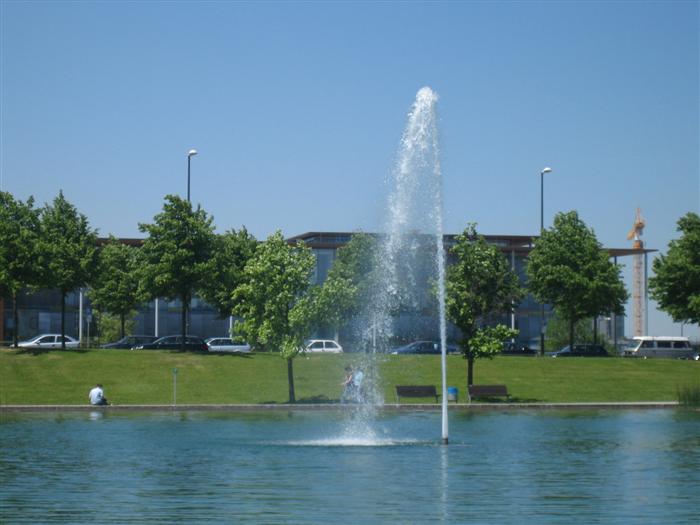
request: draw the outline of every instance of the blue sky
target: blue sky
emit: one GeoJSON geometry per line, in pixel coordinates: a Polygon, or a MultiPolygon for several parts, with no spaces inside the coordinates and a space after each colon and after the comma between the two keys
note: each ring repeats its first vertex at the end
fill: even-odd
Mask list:
{"type": "MultiPolygon", "coordinates": [[[[675,235],[676,220],[687,211],[700,211],[698,2],[332,2],[17,2],[1,1],[0,164],[2,189],[23,200],[32,194],[40,204],[52,200],[61,189],[102,235],[139,236],[138,222],[150,222],[169,192],[186,196],[186,152],[193,147],[200,151],[192,160],[192,199],[213,215],[219,232],[244,225],[260,239],[279,229],[289,236],[309,231],[376,230],[382,218],[385,178],[391,169],[408,111],[420,86],[430,85],[440,96],[439,106],[446,232],[460,232],[472,220],[484,234],[536,234],[539,229],[539,171],[546,165],[554,169],[545,179],[545,225],[557,211],[577,210],[605,246],[624,247],[638,206],[648,223],[643,237],[649,247],[663,250],[675,235]]],[[[650,312],[650,333],[669,335],[681,333],[662,313],[650,312]]],[[[630,290],[630,259],[624,273],[630,290]]]]}

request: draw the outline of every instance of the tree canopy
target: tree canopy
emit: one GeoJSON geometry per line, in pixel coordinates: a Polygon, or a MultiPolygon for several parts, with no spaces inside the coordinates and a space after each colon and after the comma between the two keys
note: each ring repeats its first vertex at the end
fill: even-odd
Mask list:
{"type": "Polygon", "coordinates": [[[666,255],[659,255],[653,262],[654,276],[649,279],[650,296],[658,303],[660,309],[666,312],[677,322],[700,324],[700,216],[694,212],[689,212],[678,220],[678,230],[681,234],[680,238],[670,241],[666,255]]]}
{"type": "Polygon", "coordinates": [[[286,360],[288,366],[289,402],[295,402],[293,370],[292,360],[298,354],[309,331],[313,313],[312,300],[308,294],[311,283],[311,276],[314,266],[314,257],[310,249],[300,242],[290,247],[279,230],[256,247],[255,254],[248,261],[244,270],[244,282],[233,292],[234,313],[243,318],[235,323],[234,330],[241,335],[254,347],[278,352],[286,360]]]}
{"type": "Polygon", "coordinates": [[[120,337],[125,337],[125,329],[126,317],[134,311],[140,302],[138,291],[139,253],[138,249],[119,242],[116,238],[110,236],[109,241],[99,250],[99,265],[89,293],[90,299],[101,313],[108,313],[118,316],[120,323],[120,337]]]}
{"type": "Polygon", "coordinates": [[[244,280],[244,269],[247,262],[254,254],[257,244],[256,238],[243,228],[237,231],[233,229],[215,237],[208,275],[201,287],[201,296],[211,305],[215,307],[222,318],[231,315],[234,307],[233,292],[244,280]]]}
{"type": "Polygon", "coordinates": [[[371,235],[363,233],[355,233],[346,245],[338,249],[337,256],[319,293],[316,301],[317,315],[319,323],[335,327],[337,331],[352,318],[357,315],[370,300],[372,289],[375,256],[377,247],[377,239],[371,235]]]}
{"type": "MultiPolygon", "coordinates": [[[[547,322],[546,333],[548,347],[554,350],[559,350],[570,343],[570,322],[562,317],[558,310],[554,310],[554,312],[547,322]]],[[[584,318],[576,322],[574,328],[574,340],[578,343],[594,343],[596,338],[594,332],[594,328],[590,318],[584,318]]]]}
{"type": "Polygon", "coordinates": [[[574,340],[574,326],[578,320],[601,315],[622,314],[628,296],[622,280],[620,267],[612,262],[593,232],[579,217],[576,211],[565,213],[558,213],[555,217],[553,227],[544,231],[530,254],[527,267],[528,287],[538,301],[554,305],[558,312],[569,324],[569,343],[573,348],[574,340]]]}
{"type": "Polygon", "coordinates": [[[482,236],[478,235],[474,225],[469,225],[464,232],[456,237],[456,243],[450,250],[455,262],[447,268],[446,291],[446,309],[448,317],[462,331],[462,338],[459,343],[463,355],[467,361],[467,382],[472,385],[474,360],[484,357],[489,358],[494,355],[496,346],[489,343],[489,337],[495,335],[506,335],[499,343],[498,352],[502,349],[502,341],[515,335],[510,332],[505,333],[506,328],[502,327],[498,332],[483,333],[477,344],[472,341],[477,334],[480,324],[487,325],[492,317],[512,312],[522,298],[523,292],[517,277],[511,270],[505,258],[498,248],[488,243],[482,236]]]}
{"type": "MultiPolygon", "coordinates": [[[[58,289],[61,294],[61,335],[65,337],[65,303],[67,294],[80,287],[87,286],[95,275],[97,263],[97,232],[91,228],[85,215],[79,213],[75,207],[67,201],[61,191],[51,204],[45,205],[41,210],[39,253],[38,261],[42,270],[42,283],[45,287],[58,289]]],[[[62,336],[62,348],[65,349],[65,340],[62,336]]]]}
{"type": "Polygon", "coordinates": [[[173,195],[166,195],[162,213],[155,216],[153,224],[139,224],[139,229],[148,235],[141,249],[142,262],[139,281],[139,289],[143,296],[149,299],[161,297],[171,300],[180,299],[182,303],[181,328],[183,349],[187,332],[187,316],[192,295],[203,286],[208,277],[215,238],[213,220],[200,206],[193,210],[191,203],[173,195]]]}
{"type": "Polygon", "coordinates": [[[38,244],[40,224],[39,211],[33,207],[34,202],[32,196],[25,202],[15,200],[11,194],[6,192],[0,192],[0,294],[12,297],[14,326],[13,335],[13,345],[17,347],[18,324],[17,294],[26,287],[39,284],[40,278],[40,268],[38,264],[38,244]]]}

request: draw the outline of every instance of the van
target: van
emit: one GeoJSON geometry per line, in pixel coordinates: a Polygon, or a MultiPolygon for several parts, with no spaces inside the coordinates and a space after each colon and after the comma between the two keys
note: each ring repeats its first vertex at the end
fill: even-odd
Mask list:
{"type": "Polygon", "coordinates": [[[687,337],[663,336],[658,337],[648,336],[638,336],[634,338],[635,344],[631,347],[625,349],[620,352],[621,357],[663,358],[693,359],[695,358],[693,349],[687,337]]]}

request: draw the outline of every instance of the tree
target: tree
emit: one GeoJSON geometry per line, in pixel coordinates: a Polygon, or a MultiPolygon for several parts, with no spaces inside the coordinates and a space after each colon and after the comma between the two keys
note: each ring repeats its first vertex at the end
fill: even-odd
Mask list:
{"type": "Polygon", "coordinates": [[[529,256],[527,270],[530,290],[538,301],[554,305],[558,312],[569,324],[569,344],[573,349],[574,341],[574,327],[579,320],[601,315],[622,314],[628,296],[621,278],[620,267],[611,262],[607,253],[598,241],[593,231],[586,226],[575,211],[556,214],[552,228],[544,231],[529,256]]]}
{"type": "Polygon", "coordinates": [[[17,304],[17,295],[22,289],[39,283],[40,269],[37,262],[40,218],[38,210],[33,209],[34,198],[30,197],[25,203],[19,200],[15,200],[11,194],[6,192],[0,192],[0,294],[12,297],[12,304],[14,329],[13,334],[13,346],[17,348],[19,319],[17,304]]]}
{"type": "Polygon", "coordinates": [[[92,301],[101,313],[107,312],[119,317],[120,325],[120,337],[125,337],[125,329],[126,317],[134,311],[140,302],[138,293],[139,275],[139,254],[138,249],[119,242],[115,237],[110,236],[109,241],[99,250],[99,258],[98,269],[89,294],[92,301]]]}
{"type": "Polygon", "coordinates": [[[231,230],[221,235],[216,236],[209,268],[208,277],[202,285],[201,295],[209,304],[215,307],[222,318],[232,315],[234,304],[232,292],[244,281],[244,269],[247,262],[253,255],[258,244],[255,238],[243,227],[240,231],[231,230]]]}
{"type": "Polygon", "coordinates": [[[374,262],[377,246],[376,238],[366,233],[354,233],[349,243],[338,249],[336,258],[321,288],[316,301],[316,313],[319,323],[334,327],[337,332],[348,320],[357,315],[370,300],[372,289],[374,262]]]}
{"type": "Polygon", "coordinates": [[[314,265],[314,257],[310,249],[301,242],[291,247],[285,240],[279,230],[257,246],[255,253],[246,265],[244,271],[245,280],[233,293],[234,312],[243,319],[235,323],[234,330],[245,338],[251,345],[271,350],[278,350],[287,363],[289,394],[289,403],[295,403],[293,360],[301,350],[304,340],[309,333],[313,311],[313,295],[310,296],[311,276],[314,265]]]}
{"type": "MultiPolygon", "coordinates": [[[[546,328],[546,335],[548,347],[556,350],[560,349],[569,343],[570,337],[570,324],[556,309],[553,314],[548,320],[546,328]]],[[[593,324],[590,318],[585,318],[576,322],[574,328],[574,340],[579,343],[595,343],[596,338],[594,333],[593,324]]]]}
{"type": "Polygon", "coordinates": [[[650,294],[653,299],[658,302],[660,309],[668,313],[677,322],[700,324],[700,216],[694,212],[689,212],[678,220],[678,226],[677,230],[681,232],[681,237],[670,242],[666,255],[661,255],[653,261],[653,268],[655,275],[649,280],[650,294]]]}
{"type": "MultiPolygon", "coordinates": [[[[517,276],[511,270],[504,256],[495,246],[491,245],[481,236],[476,233],[474,224],[467,227],[462,234],[456,237],[456,243],[450,251],[456,261],[447,268],[446,291],[446,308],[448,317],[462,331],[462,338],[459,343],[463,356],[467,361],[467,385],[473,384],[473,370],[475,360],[483,357],[490,358],[494,355],[493,345],[487,343],[487,338],[495,335],[500,337],[505,327],[482,333],[479,339],[472,341],[478,334],[479,323],[486,324],[491,317],[512,312],[522,298],[523,291],[519,284],[517,276]]],[[[499,351],[501,350],[503,341],[514,335],[508,335],[500,341],[499,351]]]]}
{"type": "Polygon", "coordinates": [[[61,323],[62,349],[65,350],[65,304],[67,294],[77,288],[88,285],[95,274],[97,263],[97,232],[91,228],[85,215],[79,213],[75,207],[67,201],[61,191],[51,205],[46,205],[41,209],[39,262],[42,270],[42,282],[45,287],[58,289],[61,295],[61,323]]]}
{"type": "Polygon", "coordinates": [[[498,324],[495,326],[487,326],[478,329],[470,341],[470,350],[476,354],[480,358],[492,359],[496,355],[503,351],[503,342],[518,335],[518,330],[509,328],[502,324],[498,324]]]}
{"type": "Polygon", "coordinates": [[[133,334],[136,322],[133,316],[126,317],[123,324],[121,317],[110,313],[97,310],[93,316],[97,325],[97,330],[102,341],[109,342],[115,341],[124,337],[119,334],[125,333],[129,333],[133,334]]]}
{"type": "Polygon", "coordinates": [[[189,202],[173,195],[166,195],[162,212],[154,217],[154,224],[139,224],[140,231],[148,234],[141,249],[142,263],[139,278],[139,289],[141,294],[148,299],[162,297],[169,300],[180,299],[182,304],[181,321],[182,349],[185,349],[188,313],[191,299],[194,293],[201,288],[208,277],[215,235],[211,217],[199,206],[194,210],[189,202]]]}

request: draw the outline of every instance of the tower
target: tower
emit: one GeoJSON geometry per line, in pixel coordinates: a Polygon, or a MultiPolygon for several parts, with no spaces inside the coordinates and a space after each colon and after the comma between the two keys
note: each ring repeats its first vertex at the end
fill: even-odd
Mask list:
{"type": "Polygon", "coordinates": [[[633,302],[633,336],[640,336],[644,335],[644,320],[645,312],[643,307],[645,295],[644,285],[645,286],[643,262],[643,242],[641,238],[642,233],[645,226],[645,222],[641,215],[641,210],[637,208],[635,220],[632,228],[627,236],[627,240],[633,240],[632,248],[640,252],[633,254],[633,292],[632,296],[633,302]]]}

